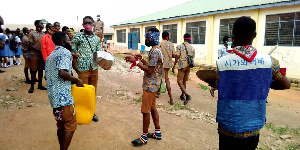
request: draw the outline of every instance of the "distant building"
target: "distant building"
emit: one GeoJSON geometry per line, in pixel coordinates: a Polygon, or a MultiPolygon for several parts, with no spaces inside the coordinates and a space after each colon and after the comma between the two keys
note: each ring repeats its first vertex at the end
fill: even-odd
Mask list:
{"type": "Polygon", "coordinates": [[[222,38],[226,35],[231,36],[231,32],[234,21],[241,16],[248,16],[254,19],[257,24],[257,36],[254,40],[253,45],[257,48],[259,52],[266,53],[277,44],[278,48],[271,55],[280,61],[281,66],[287,68],[287,76],[290,77],[300,78],[300,61],[298,60],[300,56],[300,0],[251,0],[247,1],[241,0],[192,0],[192,1],[155,13],[113,25],[115,35],[114,40],[115,45],[128,47],[132,39],[128,39],[128,35],[132,32],[138,32],[138,36],[137,40],[139,49],[144,43],[145,39],[144,35],[147,30],[152,27],[158,28],[162,32],[167,30],[170,34],[170,41],[176,45],[183,43],[183,33],[190,33],[192,37],[192,44],[196,51],[195,63],[200,64],[210,64],[214,65],[217,59],[218,48],[222,46],[222,38]]]}

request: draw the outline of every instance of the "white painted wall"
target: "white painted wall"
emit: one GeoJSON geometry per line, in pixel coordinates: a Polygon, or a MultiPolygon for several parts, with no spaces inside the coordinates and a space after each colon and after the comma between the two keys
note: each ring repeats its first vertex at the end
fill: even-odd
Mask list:
{"type": "MultiPolygon", "coordinates": [[[[281,67],[287,68],[287,69],[286,73],[287,77],[296,78],[300,78],[300,47],[298,46],[278,46],[278,48],[270,55],[279,60],[279,62],[281,67]]],[[[272,47],[273,46],[264,46],[265,29],[266,19],[266,15],[276,14],[294,12],[299,12],[300,10],[300,4],[295,6],[281,7],[280,9],[276,8],[272,8],[264,9],[260,10],[260,14],[259,16],[258,23],[257,46],[258,51],[265,53],[268,53],[272,47]]]]}

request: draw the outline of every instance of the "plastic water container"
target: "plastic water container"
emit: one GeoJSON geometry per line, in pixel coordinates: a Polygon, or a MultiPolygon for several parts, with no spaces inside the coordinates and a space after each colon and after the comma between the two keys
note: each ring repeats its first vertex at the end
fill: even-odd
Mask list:
{"type": "Polygon", "coordinates": [[[141,51],[144,51],[145,49],[145,45],[141,45],[141,51]]]}
{"type": "Polygon", "coordinates": [[[95,91],[95,87],[92,85],[90,85],[84,84],[84,87],[77,87],[76,84],[74,84],[71,89],[71,93],[73,97],[74,101],[75,108],[76,120],[77,124],[90,124],[95,113],[96,98],[95,91]]]}

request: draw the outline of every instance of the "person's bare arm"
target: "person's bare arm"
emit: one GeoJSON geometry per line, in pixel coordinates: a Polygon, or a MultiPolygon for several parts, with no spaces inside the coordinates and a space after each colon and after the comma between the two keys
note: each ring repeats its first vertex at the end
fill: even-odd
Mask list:
{"type": "MultiPolygon", "coordinates": [[[[138,63],[137,66],[141,69],[148,74],[152,74],[154,72],[154,68],[156,67],[152,66],[148,66],[144,64],[146,64],[145,60],[142,60],[142,63],[138,63]]],[[[132,56],[127,56],[126,58],[125,56],[125,60],[128,62],[134,63],[136,59],[132,56]]]]}
{"type": "Polygon", "coordinates": [[[275,80],[273,80],[271,85],[271,89],[278,90],[290,89],[290,82],[286,76],[283,76],[282,78],[275,80]]]}
{"type": "Polygon", "coordinates": [[[175,60],[174,64],[172,68],[172,72],[175,73],[175,67],[178,61],[179,58],[176,54],[175,56],[175,60]]]}
{"type": "Polygon", "coordinates": [[[59,75],[62,79],[76,83],[76,86],[79,87],[83,87],[83,83],[81,79],[77,78],[74,77],[69,74],[68,71],[64,70],[60,69],[62,70],[59,70],[59,75]]]}

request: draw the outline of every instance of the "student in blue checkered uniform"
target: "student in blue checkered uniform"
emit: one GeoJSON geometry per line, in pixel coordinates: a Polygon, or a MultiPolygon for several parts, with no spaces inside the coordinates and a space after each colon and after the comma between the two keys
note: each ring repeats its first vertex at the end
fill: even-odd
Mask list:
{"type": "Polygon", "coordinates": [[[57,133],[60,145],[60,149],[67,150],[71,142],[73,134],[77,128],[76,117],[75,115],[74,102],[73,98],[71,94],[71,82],[75,82],[78,87],[83,87],[83,83],[82,80],[71,76],[72,62],[72,55],[70,51],[64,47],[70,43],[69,37],[65,33],[59,32],[53,33],[52,39],[55,45],[55,50],[48,56],[46,60],[45,73],[47,80],[47,86],[48,96],[51,106],[53,109],[53,114],[57,122],[57,129],[58,127],[57,133]]]}

